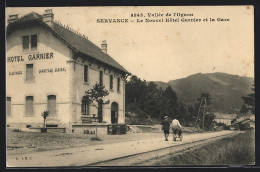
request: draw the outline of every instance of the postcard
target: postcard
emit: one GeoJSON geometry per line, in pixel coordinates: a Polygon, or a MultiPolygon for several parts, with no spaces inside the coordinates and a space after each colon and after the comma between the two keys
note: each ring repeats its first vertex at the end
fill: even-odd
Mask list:
{"type": "Polygon", "coordinates": [[[242,166],[255,164],[255,107],[254,64],[254,6],[241,5],[243,6],[135,6],[27,7],[6,7],[6,151],[6,167],[76,167],[109,166],[166,166],[170,167],[185,166],[242,166]]]}

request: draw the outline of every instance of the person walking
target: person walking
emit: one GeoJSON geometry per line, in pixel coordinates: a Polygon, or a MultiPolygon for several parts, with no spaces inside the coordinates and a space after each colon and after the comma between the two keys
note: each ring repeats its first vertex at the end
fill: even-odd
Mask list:
{"type": "Polygon", "coordinates": [[[163,132],[164,130],[165,141],[168,141],[169,132],[170,128],[170,121],[168,120],[168,116],[165,116],[163,121],[161,122],[162,128],[163,132]]]}
{"type": "Polygon", "coordinates": [[[181,137],[182,132],[181,127],[182,127],[180,123],[177,119],[174,118],[172,121],[172,125],[173,135],[173,140],[176,141],[177,135],[177,133],[180,139],[181,137]]]}

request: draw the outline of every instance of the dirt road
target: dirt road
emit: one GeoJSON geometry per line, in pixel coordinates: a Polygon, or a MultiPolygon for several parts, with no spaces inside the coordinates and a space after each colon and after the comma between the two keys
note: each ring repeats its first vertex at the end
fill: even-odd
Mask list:
{"type": "Polygon", "coordinates": [[[128,166],[139,162],[138,158],[130,158],[136,156],[143,157],[143,161],[146,158],[152,158],[152,156],[156,156],[163,153],[161,152],[169,152],[168,147],[172,151],[180,151],[192,146],[195,141],[199,144],[200,141],[206,142],[205,141],[218,136],[227,137],[234,134],[237,134],[242,131],[219,131],[221,132],[204,133],[200,133],[192,134],[184,136],[183,141],[179,141],[175,142],[171,140],[167,142],[161,137],[157,137],[142,139],[138,141],[129,141],[99,145],[94,145],[90,146],[56,150],[15,155],[9,155],[7,158],[7,167],[54,167],[77,166],[110,166],[108,165],[117,166],[128,166]],[[130,161],[130,159],[136,159],[136,161],[130,161]],[[124,159],[128,157],[128,160],[124,159]],[[162,151],[155,151],[160,150],[162,151]]]}

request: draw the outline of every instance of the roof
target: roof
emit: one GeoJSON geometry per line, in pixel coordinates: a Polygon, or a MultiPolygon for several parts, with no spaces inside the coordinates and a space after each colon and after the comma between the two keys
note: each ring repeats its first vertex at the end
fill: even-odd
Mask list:
{"type": "Polygon", "coordinates": [[[110,56],[102,51],[101,49],[86,38],[66,28],[55,22],[53,22],[53,27],[51,27],[43,21],[42,17],[43,16],[37,13],[33,12],[32,12],[18,19],[12,23],[10,23],[7,27],[7,29],[14,25],[24,23],[35,21],[46,26],[50,29],[57,34],[58,38],[62,39],[65,42],[76,50],[82,53],[108,65],[120,70],[121,71],[125,73],[130,74],[126,69],[117,62],[110,56]]]}
{"type": "Polygon", "coordinates": [[[29,13],[25,15],[20,18],[18,18],[15,22],[19,23],[27,21],[29,21],[37,19],[42,20],[42,15],[39,14],[34,12],[30,12],[32,13],[29,13]]]}
{"type": "Polygon", "coordinates": [[[239,118],[233,123],[236,124],[244,124],[252,121],[251,120],[250,118],[242,117],[240,118],[239,118]]]}
{"type": "Polygon", "coordinates": [[[231,120],[235,118],[237,115],[235,114],[226,114],[218,113],[214,113],[215,117],[215,119],[231,119],[231,120]]]}

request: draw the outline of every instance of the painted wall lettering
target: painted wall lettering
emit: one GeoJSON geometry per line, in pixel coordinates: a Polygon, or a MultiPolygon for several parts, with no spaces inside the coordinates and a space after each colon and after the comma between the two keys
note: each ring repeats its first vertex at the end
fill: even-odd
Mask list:
{"type": "MultiPolygon", "coordinates": [[[[54,53],[52,52],[48,53],[43,53],[29,54],[28,56],[28,60],[31,61],[36,60],[49,59],[53,59],[54,57],[54,53]]],[[[24,60],[23,56],[10,56],[12,57],[7,57],[7,61],[8,63],[17,62],[23,62],[24,60]]]]}
{"type": "Polygon", "coordinates": [[[9,75],[22,75],[22,71],[12,71],[14,72],[9,72],[9,75]]]}
{"type": "Polygon", "coordinates": [[[7,61],[8,63],[13,62],[17,62],[24,61],[23,57],[21,56],[13,56],[11,57],[7,57],[7,61]]]}
{"type": "Polygon", "coordinates": [[[40,69],[38,70],[39,74],[42,73],[47,73],[60,72],[66,72],[66,68],[65,68],[59,67],[61,68],[56,68],[52,69],[54,68],[46,69],[40,69]]]}
{"type": "Polygon", "coordinates": [[[53,69],[41,69],[40,68],[39,73],[52,73],[53,71],[53,69]]]}
{"type": "Polygon", "coordinates": [[[55,68],[55,72],[59,72],[66,71],[66,68],[55,68]]]}
{"type": "Polygon", "coordinates": [[[40,54],[36,54],[28,55],[28,59],[29,61],[38,60],[46,59],[50,59],[54,58],[53,55],[53,53],[38,53],[40,54]]]}

